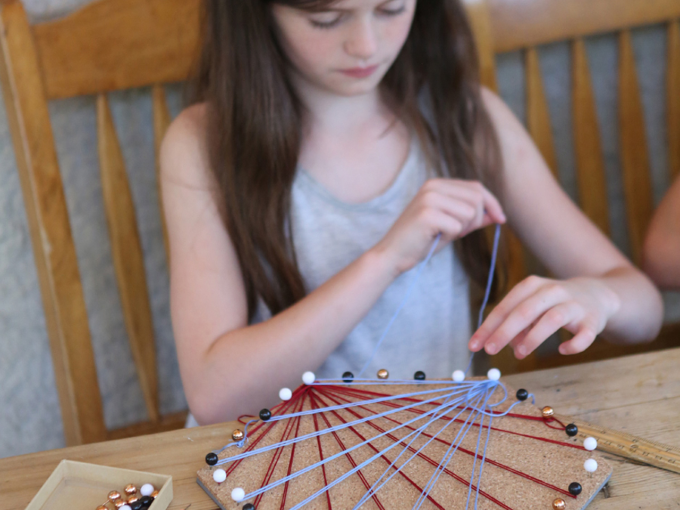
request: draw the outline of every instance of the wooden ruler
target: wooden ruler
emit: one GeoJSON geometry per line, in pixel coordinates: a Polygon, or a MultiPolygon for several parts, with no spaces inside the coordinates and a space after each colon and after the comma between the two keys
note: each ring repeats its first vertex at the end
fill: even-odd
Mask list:
{"type": "Polygon", "coordinates": [[[597,450],[605,452],[680,474],[680,448],[674,447],[648,440],[622,432],[616,431],[579,420],[563,416],[556,417],[565,424],[572,423],[577,424],[579,438],[593,437],[598,441],[597,450]]]}

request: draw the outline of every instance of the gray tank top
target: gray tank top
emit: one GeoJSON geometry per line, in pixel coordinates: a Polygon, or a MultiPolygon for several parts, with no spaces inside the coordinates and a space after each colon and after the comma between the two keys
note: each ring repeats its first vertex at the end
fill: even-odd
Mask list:
{"type": "MultiPolygon", "coordinates": [[[[307,291],[313,291],[380,241],[408,205],[424,182],[435,175],[427,164],[417,139],[414,135],[408,157],[395,180],[383,194],[367,202],[356,204],[340,201],[303,169],[298,170],[292,189],[291,224],[298,263],[307,291]]],[[[421,275],[408,300],[364,374],[365,378],[374,378],[378,369],[387,368],[391,379],[412,379],[415,372],[422,369],[429,378],[450,378],[454,369],[466,369],[470,354],[467,348],[471,327],[468,276],[450,244],[431,258],[421,275]]],[[[371,355],[380,337],[405,295],[417,268],[398,276],[364,318],[348,335],[320,367],[308,367],[320,378],[339,378],[347,370],[357,375],[371,355]]],[[[271,316],[265,305],[260,301],[253,323],[263,321],[271,316]]],[[[197,425],[191,414],[186,426],[197,425]]]]}

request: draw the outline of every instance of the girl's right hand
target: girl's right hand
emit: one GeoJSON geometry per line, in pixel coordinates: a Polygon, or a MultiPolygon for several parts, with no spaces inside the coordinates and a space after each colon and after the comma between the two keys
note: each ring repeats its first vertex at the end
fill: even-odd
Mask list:
{"type": "Polygon", "coordinates": [[[503,224],[507,221],[499,201],[480,182],[456,179],[437,178],[426,181],[414,198],[384,237],[373,249],[385,256],[396,275],[400,274],[412,268],[426,257],[437,235],[442,234],[437,250],[441,249],[449,243],[473,231],[495,223],[503,224]]]}

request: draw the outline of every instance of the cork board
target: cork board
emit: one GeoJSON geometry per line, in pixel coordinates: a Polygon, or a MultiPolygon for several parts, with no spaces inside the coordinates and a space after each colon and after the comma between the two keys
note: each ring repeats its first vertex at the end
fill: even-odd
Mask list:
{"type": "MultiPolygon", "coordinates": [[[[361,506],[366,509],[410,509],[416,507],[433,475],[439,474],[420,509],[462,509],[467,507],[482,509],[552,509],[555,499],[562,498],[567,510],[584,509],[610,477],[612,468],[601,455],[583,449],[581,440],[568,436],[560,424],[543,420],[540,409],[527,400],[514,406],[512,416],[494,417],[489,432],[487,416],[481,428],[479,416],[475,417],[473,426],[464,423],[472,411],[461,407],[430,423],[420,435],[407,435],[432,419],[424,415],[444,399],[425,404],[421,400],[445,396],[455,385],[433,385],[426,382],[412,385],[373,385],[347,384],[302,386],[295,391],[292,399],[273,410],[275,416],[371,399],[437,389],[429,395],[362,405],[267,423],[258,422],[251,425],[246,445],[229,447],[219,454],[220,465],[199,470],[196,480],[223,510],[235,510],[250,502],[259,510],[291,509],[372,457],[377,458],[304,505],[305,509],[352,509],[376,481],[390,479],[361,506]],[[348,422],[355,422],[389,410],[396,412],[345,428],[231,462],[221,463],[225,459],[348,422]],[[374,440],[259,495],[237,504],[231,497],[231,490],[239,486],[248,494],[370,439],[374,440]],[[219,485],[213,479],[213,471],[219,468],[227,470],[227,480],[219,485]],[[599,465],[595,473],[586,473],[583,462],[593,457],[599,465]],[[488,439],[482,476],[477,496],[478,475],[487,435],[488,439]],[[572,482],[581,483],[582,493],[575,497],[567,490],[572,482]],[[443,471],[436,469],[448,450],[454,452],[443,471]],[[476,474],[472,489],[469,484],[474,465],[476,474]],[[462,428],[468,428],[467,434],[459,434],[462,428]],[[408,427],[400,425],[415,419],[408,427]],[[391,434],[376,437],[389,430],[391,434]]],[[[508,400],[492,409],[498,414],[516,402],[515,390],[506,386],[508,400]]],[[[503,386],[497,386],[488,403],[498,403],[504,395],[503,386]]],[[[225,444],[232,442],[232,438],[225,438],[225,444]]]]}

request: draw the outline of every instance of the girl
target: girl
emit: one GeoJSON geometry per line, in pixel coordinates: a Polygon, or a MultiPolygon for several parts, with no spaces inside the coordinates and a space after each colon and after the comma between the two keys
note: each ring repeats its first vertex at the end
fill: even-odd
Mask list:
{"type": "Polygon", "coordinates": [[[275,403],[279,388],[298,386],[301,373],[311,369],[320,377],[338,378],[345,370],[360,371],[410,284],[411,269],[424,259],[439,234],[438,250],[423,272],[409,301],[365,375],[374,376],[376,368],[389,368],[396,377],[411,378],[417,369],[439,378],[467,365],[468,349],[496,354],[508,343],[522,359],[562,326],[575,334],[559,348],[564,355],[584,351],[600,332],[611,340],[630,343],[652,340],[660,327],[662,311],[659,293],[579,211],[556,183],[524,129],[498,97],[480,88],[472,35],[459,0],[208,0],[203,54],[197,84],[197,102],[173,121],[162,146],[163,197],[171,248],[171,308],[182,379],[191,411],[200,425],[227,420],[275,403]],[[515,286],[470,339],[468,283],[484,283],[489,267],[489,249],[480,228],[507,222],[559,280],[531,277],[515,286]]]}

